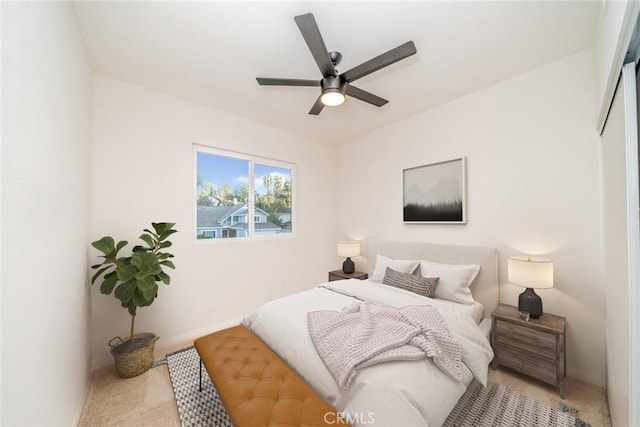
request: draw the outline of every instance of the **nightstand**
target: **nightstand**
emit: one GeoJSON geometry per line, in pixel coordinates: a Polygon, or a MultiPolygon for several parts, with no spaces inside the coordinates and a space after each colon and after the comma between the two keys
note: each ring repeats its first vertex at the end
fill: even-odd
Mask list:
{"type": "Polygon", "coordinates": [[[565,340],[566,318],[545,313],[539,319],[521,320],[517,307],[500,303],[492,314],[491,344],[495,354],[491,366],[494,370],[499,365],[505,366],[521,373],[558,387],[561,399],[565,397],[566,355],[565,340]]]}
{"type": "Polygon", "coordinates": [[[368,278],[368,274],[356,271],[350,274],[345,273],[341,270],[336,270],[328,272],[328,280],[331,281],[347,279],[356,279],[363,280],[368,278]]]}

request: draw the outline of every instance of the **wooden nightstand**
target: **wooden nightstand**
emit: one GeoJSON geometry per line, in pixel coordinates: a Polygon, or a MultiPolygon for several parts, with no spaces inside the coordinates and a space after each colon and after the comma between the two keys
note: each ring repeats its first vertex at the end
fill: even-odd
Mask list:
{"type": "Polygon", "coordinates": [[[345,273],[341,270],[335,270],[328,273],[328,280],[331,281],[347,279],[356,279],[363,280],[368,278],[368,274],[356,271],[354,273],[350,274],[345,273]]]}
{"type": "Polygon", "coordinates": [[[495,355],[491,365],[494,370],[499,365],[508,367],[521,373],[558,387],[561,399],[565,397],[566,355],[565,340],[566,318],[545,313],[539,319],[522,320],[516,307],[500,303],[492,314],[492,323],[491,342],[495,355]]]}

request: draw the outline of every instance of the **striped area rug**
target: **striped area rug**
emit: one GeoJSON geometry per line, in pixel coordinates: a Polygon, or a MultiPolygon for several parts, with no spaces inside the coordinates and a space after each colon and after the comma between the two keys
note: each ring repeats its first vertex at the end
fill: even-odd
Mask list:
{"type": "Polygon", "coordinates": [[[442,427],[510,426],[527,427],[545,426],[572,427],[590,427],[589,424],[565,412],[560,411],[540,402],[531,399],[499,383],[489,380],[487,387],[483,387],[479,382],[474,379],[456,405],[442,427]]]}
{"type": "MultiPolygon", "coordinates": [[[[493,427],[497,426],[540,427],[590,427],[588,424],[569,414],[552,408],[545,404],[533,400],[501,384],[491,381],[486,388],[474,379],[445,422],[444,427],[493,427]]],[[[202,370],[202,391],[199,391],[199,358],[194,347],[189,347],[172,353],[167,354],[166,358],[181,421],[183,427],[209,426],[222,427],[232,427],[225,409],[204,368],[202,370]]]]}
{"type": "Polygon", "coordinates": [[[200,360],[195,347],[189,347],[166,355],[169,372],[178,408],[181,423],[183,427],[209,426],[222,427],[233,427],[225,408],[204,367],[202,367],[202,391],[199,390],[200,360]]]}

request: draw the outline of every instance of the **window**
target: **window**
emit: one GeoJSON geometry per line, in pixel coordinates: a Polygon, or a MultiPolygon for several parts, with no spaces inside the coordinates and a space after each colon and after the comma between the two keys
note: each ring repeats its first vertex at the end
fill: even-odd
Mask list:
{"type": "Polygon", "coordinates": [[[290,235],[293,231],[293,183],[295,166],[291,164],[235,153],[201,147],[195,147],[196,176],[196,239],[211,239],[250,238],[258,236],[290,235]]]}
{"type": "Polygon", "coordinates": [[[216,236],[216,231],[214,230],[198,230],[197,239],[208,239],[215,238],[216,236]]]}

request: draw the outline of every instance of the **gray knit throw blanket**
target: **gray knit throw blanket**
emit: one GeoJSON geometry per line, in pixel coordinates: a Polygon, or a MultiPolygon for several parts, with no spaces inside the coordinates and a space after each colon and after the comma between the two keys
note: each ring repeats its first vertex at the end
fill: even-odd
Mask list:
{"type": "Polygon", "coordinates": [[[416,360],[431,357],[440,370],[458,382],[462,377],[461,345],[451,336],[442,317],[435,307],[423,306],[408,306],[400,308],[379,305],[368,302],[354,302],[351,307],[347,307],[339,311],[322,310],[308,313],[307,317],[310,334],[316,350],[341,390],[346,391],[359,370],[382,362],[406,360],[416,360]]]}

